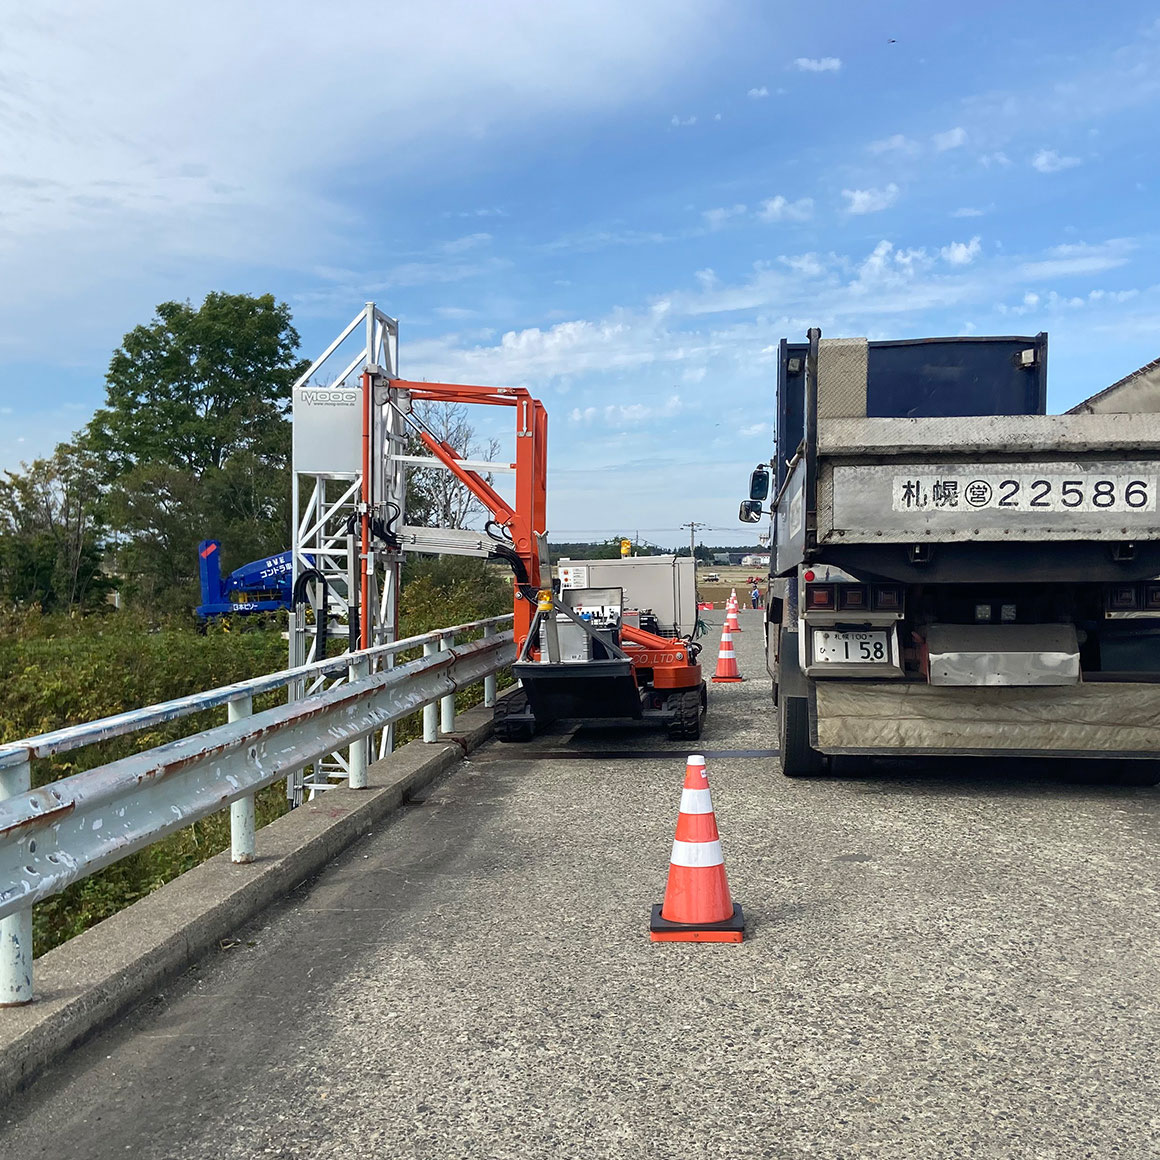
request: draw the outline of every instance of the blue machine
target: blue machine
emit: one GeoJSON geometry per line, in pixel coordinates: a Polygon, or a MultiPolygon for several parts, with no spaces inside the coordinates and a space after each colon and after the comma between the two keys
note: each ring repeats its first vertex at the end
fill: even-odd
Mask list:
{"type": "Polygon", "coordinates": [[[287,551],[249,563],[222,578],[220,567],[220,543],[214,539],[200,542],[198,546],[201,593],[201,604],[194,610],[199,618],[206,619],[222,615],[245,614],[290,608],[292,600],[292,553],[287,551]]]}

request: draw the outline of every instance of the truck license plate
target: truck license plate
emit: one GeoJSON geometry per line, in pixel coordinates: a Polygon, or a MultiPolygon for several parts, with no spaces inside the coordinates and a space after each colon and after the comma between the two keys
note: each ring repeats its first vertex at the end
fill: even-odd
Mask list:
{"type": "Polygon", "coordinates": [[[981,510],[1012,513],[1106,512],[1110,513],[1155,512],[1157,504],[1157,478],[1155,474],[1127,474],[1013,470],[964,471],[952,469],[937,476],[924,474],[896,475],[893,480],[893,508],[895,512],[969,513],[981,510]]]}
{"type": "Polygon", "coordinates": [[[814,629],[813,634],[813,663],[890,663],[887,632],[879,630],[853,631],[843,631],[824,629],[814,629]]]}

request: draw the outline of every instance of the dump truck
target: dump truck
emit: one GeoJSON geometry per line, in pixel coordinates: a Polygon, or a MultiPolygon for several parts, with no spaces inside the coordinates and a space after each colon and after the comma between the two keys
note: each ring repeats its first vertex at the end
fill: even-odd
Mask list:
{"type": "Polygon", "coordinates": [[[1149,366],[1064,414],[1046,414],[1047,336],[939,338],[872,343],[862,338],[823,339],[815,328],[804,343],[781,342],[778,356],[776,458],[754,471],[739,517],[746,523],[773,517],[766,639],[783,773],[791,777],[823,774],[850,758],[952,755],[1050,757],[1106,762],[1101,771],[1148,784],[1160,777],[1160,396],[1149,366]]]}

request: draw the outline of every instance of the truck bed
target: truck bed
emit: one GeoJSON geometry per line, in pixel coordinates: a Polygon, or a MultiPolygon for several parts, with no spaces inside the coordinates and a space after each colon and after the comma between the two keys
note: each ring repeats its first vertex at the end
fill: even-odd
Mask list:
{"type": "Polygon", "coordinates": [[[865,340],[823,340],[819,345],[815,423],[785,479],[777,502],[778,569],[801,559],[804,549],[843,545],[1087,542],[1091,544],[1160,541],[1160,414],[1014,414],[959,417],[867,417],[865,340]]]}

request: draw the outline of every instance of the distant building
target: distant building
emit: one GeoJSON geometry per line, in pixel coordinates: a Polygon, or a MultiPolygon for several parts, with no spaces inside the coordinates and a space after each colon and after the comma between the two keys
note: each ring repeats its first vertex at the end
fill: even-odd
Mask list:
{"type": "Polygon", "coordinates": [[[731,558],[729,553],[722,553],[718,552],[713,554],[712,561],[715,565],[720,565],[729,566],[731,563],[731,558]]]}
{"type": "Polygon", "coordinates": [[[750,554],[742,557],[740,562],[742,567],[768,567],[771,561],[770,555],[750,554]]]}

